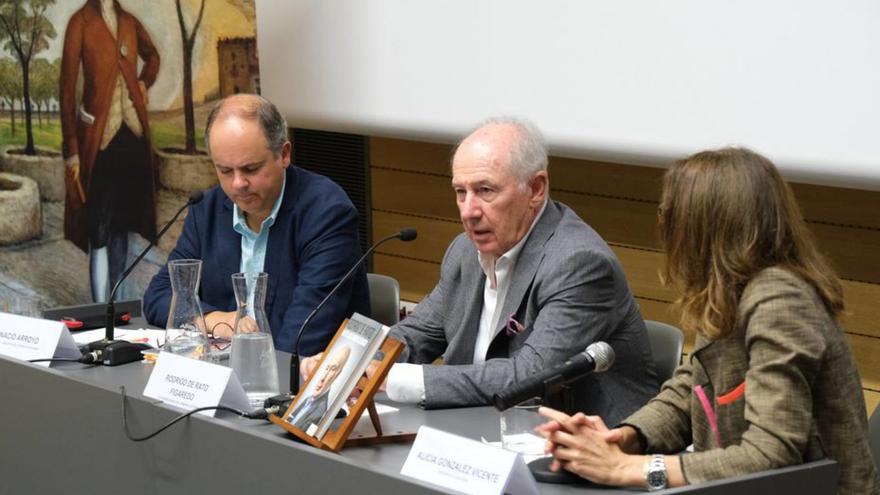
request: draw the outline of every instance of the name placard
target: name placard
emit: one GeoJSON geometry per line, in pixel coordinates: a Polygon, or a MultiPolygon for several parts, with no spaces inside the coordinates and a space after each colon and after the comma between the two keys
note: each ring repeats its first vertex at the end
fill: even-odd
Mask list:
{"type": "Polygon", "coordinates": [[[508,493],[512,495],[538,494],[536,482],[522,459],[517,453],[484,444],[480,442],[428,427],[421,426],[400,474],[449,489],[469,494],[499,494],[508,493]]]}
{"type": "MultiPolygon", "coordinates": [[[[33,318],[0,312],[0,354],[23,360],[58,358],[79,358],[81,354],[68,329],[62,322],[33,318]]],[[[49,367],[49,362],[37,363],[49,367]]]]}
{"type": "MultiPolygon", "coordinates": [[[[249,411],[250,407],[245,392],[231,368],[166,352],[161,352],[142,395],[187,410],[222,405],[243,411],[249,411]]],[[[199,414],[214,416],[217,410],[200,411],[199,414]]]]}

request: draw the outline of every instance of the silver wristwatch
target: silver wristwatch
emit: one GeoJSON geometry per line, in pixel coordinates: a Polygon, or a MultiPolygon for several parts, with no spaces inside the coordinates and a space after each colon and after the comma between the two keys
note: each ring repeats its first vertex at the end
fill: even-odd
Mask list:
{"type": "Polygon", "coordinates": [[[652,456],[650,460],[645,465],[645,478],[647,485],[649,491],[653,491],[665,489],[667,486],[668,480],[667,471],[665,463],[664,455],[657,454],[652,456]]]}

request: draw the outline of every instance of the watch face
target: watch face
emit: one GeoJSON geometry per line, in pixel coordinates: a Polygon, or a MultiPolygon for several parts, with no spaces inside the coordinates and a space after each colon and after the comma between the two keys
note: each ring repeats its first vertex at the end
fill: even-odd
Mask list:
{"type": "Polygon", "coordinates": [[[647,473],[647,484],[652,488],[665,488],[667,483],[667,479],[665,471],[657,469],[659,470],[652,470],[647,473]]]}

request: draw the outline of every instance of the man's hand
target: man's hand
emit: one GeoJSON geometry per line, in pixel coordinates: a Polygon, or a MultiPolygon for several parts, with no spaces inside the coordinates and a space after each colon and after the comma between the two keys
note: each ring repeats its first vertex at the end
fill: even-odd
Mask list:
{"type": "Polygon", "coordinates": [[[66,172],[70,178],[74,181],[79,181],[80,163],[79,163],[78,157],[66,162],[66,172]]]}
{"type": "MultiPolygon", "coordinates": [[[[230,312],[214,311],[205,315],[206,330],[211,330],[215,338],[230,340],[232,339],[234,332],[235,314],[234,310],[230,312]]],[[[254,321],[254,323],[254,329],[256,326],[254,321]]]]}
{"type": "Polygon", "coordinates": [[[143,98],[145,108],[148,104],[148,91],[146,86],[144,82],[142,81],[138,81],[138,84],[140,88],[143,98]]]}
{"type": "MultiPolygon", "coordinates": [[[[250,316],[243,316],[237,323],[238,327],[238,331],[242,333],[254,333],[259,331],[258,325],[254,318],[250,316]]],[[[233,322],[235,318],[233,313],[233,322]]],[[[232,328],[235,328],[234,324],[232,328]]]]}
{"type": "Polygon", "coordinates": [[[300,362],[300,372],[301,378],[303,382],[307,382],[308,380],[316,370],[323,356],[323,351],[313,356],[303,358],[300,362]]]}
{"type": "MultiPolygon", "coordinates": [[[[369,363],[365,373],[368,379],[372,379],[378,372],[381,361],[373,360],[369,363]]],[[[387,391],[387,375],[380,385],[379,390],[383,392],[387,391]]]]}
{"type": "Polygon", "coordinates": [[[66,168],[66,188],[74,187],[79,199],[81,203],[85,204],[86,200],[85,192],[79,180],[80,166],[78,155],[74,155],[65,160],[66,168]]]}

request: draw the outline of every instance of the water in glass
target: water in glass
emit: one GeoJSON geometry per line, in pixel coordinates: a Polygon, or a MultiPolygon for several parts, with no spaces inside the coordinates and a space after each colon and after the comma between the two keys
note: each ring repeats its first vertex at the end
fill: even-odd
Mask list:
{"type": "Polygon", "coordinates": [[[166,326],[164,350],[196,359],[209,360],[210,349],[205,334],[202,329],[204,325],[204,318],[198,296],[198,292],[202,262],[196,259],[176,259],[168,262],[168,269],[172,290],[172,294],[166,326]]]}
{"type": "Polygon", "coordinates": [[[274,344],[266,313],[264,308],[268,277],[266,273],[252,274],[238,273],[232,275],[233,287],[237,303],[237,310],[235,322],[235,329],[230,352],[230,365],[236,374],[247,395],[252,407],[260,407],[265,399],[279,393],[279,383],[274,344]]]}

